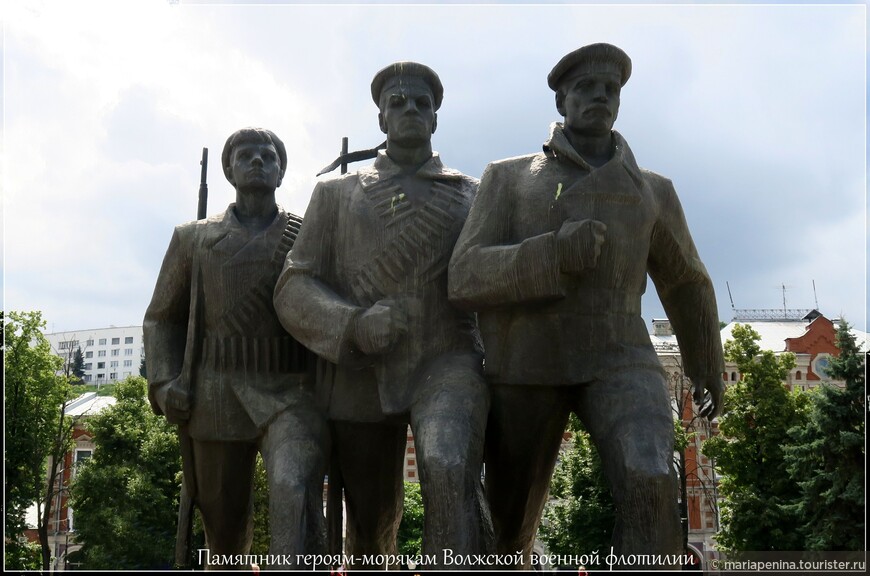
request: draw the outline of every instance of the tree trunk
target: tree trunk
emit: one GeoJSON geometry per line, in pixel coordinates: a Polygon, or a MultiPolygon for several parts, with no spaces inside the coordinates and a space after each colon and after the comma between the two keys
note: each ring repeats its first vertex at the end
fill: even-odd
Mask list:
{"type": "MultiPolygon", "coordinates": [[[[50,570],[51,556],[51,549],[48,540],[48,529],[51,510],[51,505],[50,498],[47,498],[47,504],[44,509],[38,525],[37,530],[41,547],[42,567],[44,571],[50,570]]],[[[49,495],[51,491],[49,487],[49,495]]]]}
{"type": "MultiPolygon", "coordinates": [[[[37,530],[41,545],[43,570],[50,570],[51,556],[51,549],[48,542],[48,537],[55,497],[61,494],[64,488],[63,484],[62,469],[59,477],[58,470],[66,455],[67,440],[72,429],[72,424],[67,431],[64,425],[66,405],[66,400],[61,407],[56,436],[51,450],[47,485],[44,498],[42,515],[38,522],[37,530]]],[[[55,532],[60,531],[59,521],[55,528],[55,532]]],[[[60,501],[56,504],[60,507],[60,501]]]]}
{"type": "Polygon", "coordinates": [[[683,539],[683,549],[684,553],[688,553],[688,536],[689,530],[688,507],[687,478],[685,456],[685,450],[678,451],[678,463],[680,482],[680,490],[681,494],[680,511],[683,539]]]}

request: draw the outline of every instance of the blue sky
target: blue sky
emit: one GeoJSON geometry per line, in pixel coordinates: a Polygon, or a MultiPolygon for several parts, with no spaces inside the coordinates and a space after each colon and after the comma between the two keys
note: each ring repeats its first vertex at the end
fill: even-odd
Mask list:
{"type": "MultiPolygon", "coordinates": [[[[195,217],[201,147],[211,149],[209,213],[221,212],[234,197],[219,168],[219,153],[227,136],[239,127],[257,125],[273,129],[287,144],[290,166],[277,198],[285,208],[303,215],[319,169],[336,158],[342,136],[349,136],[351,149],[372,147],[383,140],[368,90],[373,74],[395,60],[416,60],[432,66],[440,75],[446,91],[433,144],[446,164],[478,178],[489,161],[538,151],[552,121],[559,120],[545,76],[562,55],[586,43],[605,41],[621,46],[633,60],[633,75],[623,90],[617,129],[626,137],[640,165],[673,179],[701,256],[714,280],[722,321],[732,318],[726,281],[738,308],[782,308],[784,283],[787,307],[814,308],[813,280],[821,311],[830,317],[843,315],[857,328],[866,329],[866,7],[860,3],[831,6],[803,4],[581,4],[521,5],[500,3],[433,5],[376,3],[320,6],[282,3],[102,2],[12,2],[4,18],[4,144],[3,197],[4,237],[4,309],[42,309],[50,331],[141,324],[173,226],[195,217]]],[[[643,302],[646,321],[664,315],[651,283],[643,302]]]]}

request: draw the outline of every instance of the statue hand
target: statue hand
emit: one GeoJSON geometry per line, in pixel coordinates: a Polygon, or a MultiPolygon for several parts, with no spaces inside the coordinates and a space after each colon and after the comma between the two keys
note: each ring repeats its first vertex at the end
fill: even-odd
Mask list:
{"type": "Polygon", "coordinates": [[[587,219],[578,221],[574,220],[565,221],[557,234],[557,255],[559,267],[562,272],[568,274],[578,274],[587,269],[591,269],[596,267],[607,228],[605,224],[596,220],[587,219]]]}
{"type": "Polygon", "coordinates": [[[722,412],[724,401],[724,394],[725,386],[720,373],[707,374],[703,379],[693,379],[693,400],[698,409],[699,415],[711,420],[718,416],[722,412]]]}
{"type": "Polygon", "coordinates": [[[190,417],[190,413],[191,395],[182,389],[179,378],[171,380],[171,381],[157,390],[156,399],[158,404],[169,423],[179,425],[185,423],[190,417]]]}
{"type": "Polygon", "coordinates": [[[393,347],[400,337],[407,332],[407,314],[393,300],[385,299],[376,303],[357,318],[354,327],[354,339],[358,348],[364,353],[370,355],[386,353],[393,347]]]}

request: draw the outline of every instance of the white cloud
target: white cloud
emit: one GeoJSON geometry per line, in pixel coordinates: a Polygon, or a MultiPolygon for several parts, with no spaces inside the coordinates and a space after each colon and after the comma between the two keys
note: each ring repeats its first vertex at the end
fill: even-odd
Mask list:
{"type": "MultiPolygon", "coordinates": [[[[641,164],[674,179],[703,258],[715,280],[723,315],[728,313],[725,279],[758,308],[778,306],[776,284],[807,285],[816,277],[823,312],[844,313],[864,324],[863,277],[839,274],[836,288],[821,287],[837,272],[827,262],[846,266],[845,255],[821,256],[839,232],[866,247],[866,233],[859,207],[864,205],[865,10],[860,6],[649,5],[249,6],[87,1],[14,4],[7,13],[4,61],[5,157],[4,191],[6,305],[10,308],[40,308],[58,329],[140,322],[173,225],[194,217],[201,146],[210,147],[210,213],[221,211],[234,196],[218,165],[225,137],[242,126],[261,125],[276,131],[288,147],[289,170],[277,198],[289,209],[302,215],[315,182],[314,173],[338,154],[341,136],[349,136],[351,149],[368,148],[382,141],[368,87],[373,73],[392,61],[412,58],[433,66],[445,82],[445,98],[433,143],[448,164],[478,177],[489,160],[537,151],[551,121],[558,119],[545,75],[563,54],[587,42],[608,41],[623,47],[633,59],[635,72],[624,90],[618,128],[629,140],[641,164]]],[[[655,297],[647,297],[645,317],[657,316],[655,297]]],[[[864,262],[857,247],[851,260],[864,262]]]]}

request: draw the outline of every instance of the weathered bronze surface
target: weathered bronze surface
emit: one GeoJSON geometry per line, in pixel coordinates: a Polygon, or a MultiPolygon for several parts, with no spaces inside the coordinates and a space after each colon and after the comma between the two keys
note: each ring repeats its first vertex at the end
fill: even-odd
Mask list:
{"type": "Polygon", "coordinates": [[[222,214],[176,227],[143,322],[150,398],[154,410],[180,426],[186,489],[200,510],[210,554],[232,555],[248,553],[252,538],[253,473],[257,451],[262,454],[270,487],[271,554],[295,560],[297,554],[322,553],[325,549],[322,489],[329,444],[325,415],[316,405],[314,391],[315,357],[283,329],[273,308],[272,293],[286,255],[295,238],[302,220],[277,206],[274,193],[284,176],[287,160],[284,144],[270,130],[244,129],[229,136],[221,158],[225,175],[236,190],[236,201],[222,214]]]}
{"type": "Polygon", "coordinates": [[[372,166],[316,185],[298,240],[289,255],[275,291],[275,306],[286,330],[322,358],[318,389],[333,422],[334,447],[345,487],[347,515],[346,553],[360,561],[363,554],[394,554],[402,507],[403,460],[408,423],[413,432],[425,514],[423,552],[442,560],[444,548],[459,554],[480,554],[492,550],[491,525],[480,478],[489,395],[482,374],[482,352],[473,314],[455,309],[447,300],[447,265],[477,188],[477,180],[445,167],[430,145],[443,92],[440,80],[432,69],[417,63],[399,62],[382,69],[372,81],[372,96],[380,111],[377,119],[388,140],[372,166]]]}
{"type": "Polygon", "coordinates": [[[491,163],[484,172],[476,199],[458,241],[449,268],[449,300],[464,310],[477,311],[486,352],[486,375],[493,388],[486,450],[486,491],[491,507],[499,553],[530,552],[569,413],[576,412],[596,444],[610,482],[617,513],[614,542],[617,554],[677,554],[681,553],[676,481],[672,465],[674,427],[666,380],[639,312],[648,274],[652,278],[680,344],[685,373],[694,382],[694,396],[702,414],[712,418],[721,408],[723,362],[714,289],[693,242],[674,188],[668,179],[638,167],[626,140],[612,128],[619,109],[621,89],[631,73],[631,61],[623,51],[612,45],[594,44],[565,55],[548,76],[563,123],[554,123],[542,152],[491,163]]]}

